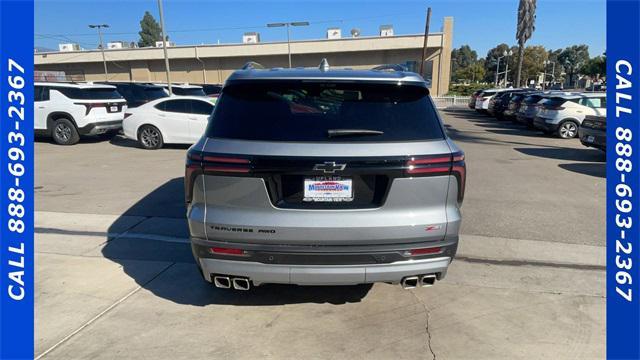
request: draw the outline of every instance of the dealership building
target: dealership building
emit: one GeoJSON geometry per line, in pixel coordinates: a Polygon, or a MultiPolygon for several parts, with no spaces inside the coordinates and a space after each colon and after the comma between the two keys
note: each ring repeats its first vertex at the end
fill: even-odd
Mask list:
{"type": "MultiPolygon", "coordinates": [[[[332,67],[360,69],[368,69],[379,65],[401,63],[419,69],[424,43],[424,35],[396,35],[381,27],[381,36],[366,36],[331,38],[328,33],[328,39],[295,41],[290,42],[293,67],[317,67],[322,58],[326,58],[332,67]]],[[[172,46],[168,48],[172,82],[205,83],[222,84],[230,74],[248,61],[255,61],[267,67],[288,67],[288,46],[287,42],[250,43],[186,46],[172,46]]],[[[115,81],[166,82],[164,55],[162,47],[107,49],[104,52],[107,65],[108,80],[115,81]]],[[[105,75],[101,50],[75,50],[70,51],[35,53],[35,70],[64,72],[70,78],[91,81],[105,81],[105,75]]],[[[445,17],[440,32],[430,32],[427,43],[427,55],[424,72],[425,79],[430,79],[432,95],[444,95],[449,86],[453,29],[453,17],[445,17]]]]}

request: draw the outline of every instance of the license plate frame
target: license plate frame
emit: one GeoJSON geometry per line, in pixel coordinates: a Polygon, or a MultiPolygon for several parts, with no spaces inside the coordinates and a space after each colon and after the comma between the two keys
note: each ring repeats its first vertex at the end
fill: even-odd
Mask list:
{"type": "Polygon", "coordinates": [[[303,201],[308,202],[350,202],[354,200],[353,179],[348,177],[328,176],[316,176],[314,177],[305,177],[303,180],[303,201]]]}
{"type": "Polygon", "coordinates": [[[109,112],[118,112],[119,110],[119,106],[117,105],[112,105],[110,106],[109,107],[109,112]]]}
{"type": "Polygon", "coordinates": [[[587,135],[589,136],[586,136],[585,141],[588,142],[593,143],[595,141],[595,137],[591,135],[587,135]]]}

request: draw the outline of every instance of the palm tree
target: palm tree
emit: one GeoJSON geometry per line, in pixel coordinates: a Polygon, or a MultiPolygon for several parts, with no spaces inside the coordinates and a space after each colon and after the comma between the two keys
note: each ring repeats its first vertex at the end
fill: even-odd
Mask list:
{"type": "Polygon", "coordinates": [[[535,20],[536,0],[520,0],[518,11],[518,18],[516,38],[519,46],[518,53],[518,65],[515,85],[519,87],[521,82],[521,75],[524,53],[524,46],[526,42],[532,35],[535,28],[535,20]]]}

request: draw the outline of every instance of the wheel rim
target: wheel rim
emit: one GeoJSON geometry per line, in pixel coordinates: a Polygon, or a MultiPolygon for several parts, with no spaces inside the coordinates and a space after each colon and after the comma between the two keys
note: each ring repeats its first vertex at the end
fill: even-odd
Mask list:
{"type": "Polygon", "coordinates": [[[156,129],[148,127],[144,129],[143,130],[141,134],[141,140],[144,146],[147,147],[157,147],[160,141],[160,135],[159,133],[156,129]]]}
{"type": "Polygon", "coordinates": [[[56,137],[64,142],[68,142],[71,137],[71,128],[65,124],[58,124],[55,129],[55,131],[56,137]]]}
{"type": "Polygon", "coordinates": [[[570,138],[575,137],[575,136],[577,132],[577,126],[572,122],[567,122],[562,125],[560,129],[560,135],[564,138],[570,138]]]}

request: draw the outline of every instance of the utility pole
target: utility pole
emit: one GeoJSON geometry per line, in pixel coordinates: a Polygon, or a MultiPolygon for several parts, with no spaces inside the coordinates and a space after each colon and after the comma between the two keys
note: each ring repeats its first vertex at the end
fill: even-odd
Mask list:
{"type": "MultiPolygon", "coordinates": [[[[424,77],[424,66],[426,59],[427,55],[428,39],[430,23],[431,13],[431,9],[432,8],[428,7],[427,12],[424,39],[423,48],[420,66],[420,75],[424,77]]],[[[440,79],[437,80],[440,81],[440,79]]]]}
{"type": "Polygon", "coordinates": [[[168,58],[167,47],[167,39],[165,31],[164,15],[163,12],[162,0],[158,0],[159,16],[160,16],[161,30],[163,47],[165,64],[167,81],[169,94],[172,95],[172,87],[170,75],[170,67],[168,58]]]}
{"type": "Polygon", "coordinates": [[[108,77],[108,73],[106,60],[102,35],[101,28],[109,28],[109,24],[91,24],[90,23],[89,28],[97,28],[98,34],[99,35],[100,47],[102,55],[105,77],[105,81],[109,81],[108,77]]]}
{"type": "Polygon", "coordinates": [[[499,72],[499,68],[500,60],[502,57],[498,57],[497,62],[496,68],[495,83],[496,88],[498,85],[499,72]]]}

